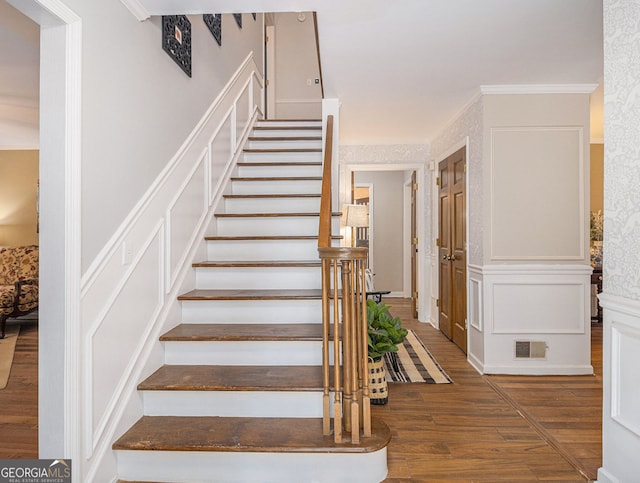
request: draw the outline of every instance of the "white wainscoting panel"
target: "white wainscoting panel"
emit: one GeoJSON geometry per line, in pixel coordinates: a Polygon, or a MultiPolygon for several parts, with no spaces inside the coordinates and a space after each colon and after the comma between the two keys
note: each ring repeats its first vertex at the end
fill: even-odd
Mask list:
{"type": "Polygon", "coordinates": [[[584,283],[564,283],[544,281],[530,283],[509,281],[504,283],[498,282],[492,284],[493,298],[492,302],[493,310],[491,317],[492,323],[492,333],[501,334],[527,333],[531,334],[564,333],[584,333],[586,313],[583,309],[585,302],[584,283]]]}
{"type": "Polygon", "coordinates": [[[640,410],[640,375],[640,301],[618,296],[610,295],[605,292],[599,296],[603,311],[603,419],[602,423],[603,435],[603,464],[598,473],[598,481],[602,483],[612,483],[637,481],[640,470],[640,410]]]}
{"type": "Polygon", "coordinates": [[[208,207],[206,177],[206,163],[208,159],[208,148],[201,156],[169,206],[166,215],[167,237],[167,292],[172,289],[181,268],[195,241],[194,239],[199,233],[197,229],[202,223],[207,213],[208,207]]]}
{"type": "Polygon", "coordinates": [[[232,109],[224,117],[223,121],[219,127],[214,133],[209,143],[210,149],[210,186],[209,203],[214,203],[214,196],[221,191],[222,184],[225,180],[225,174],[233,160],[234,150],[231,128],[232,120],[232,109]]]}
{"type": "Polygon", "coordinates": [[[87,335],[88,364],[86,368],[92,403],[89,407],[94,430],[92,439],[95,443],[100,437],[117,402],[120,398],[133,366],[150,330],[149,321],[156,318],[160,310],[163,298],[163,252],[162,225],[159,225],[153,232],[134,261],[130,264],[131,268],[119,283],[113,287],[100,316],[93,321],[87,335]]]}
{"type": "MultiPolygon", "coordinates": [[[[477,369],[484,373],[499,374],[593,374],[590,358],[590,318],[589,303],[591,266],[583,265],[537,265],[490,265],[480,268],[470,269],[470,278],[481,282],[479,287],[482,327],[482,349],[473,347],[470,354],[475,357],[474,364],[481,364],[477,369]],[[538,341],[546,343],[546,355],[540,358],[515,358],[515,341],[538,341]]],[[[472,325],[471,332],[472,336],[478,329],[472,325]]],[[[475,282],[470,283],[470,292],[474,294],[473,287],[475,282]]],[[[471,299],[470,308],[474,305],[471,299]]]]}
{"type": "Polygon", "coordinates": [[[625,388],[640,388],[640,333],[640,329],[624,323],[612,321],[611,347],[611,417],[621,425],[638,436],[640,436],[640,391],[629,391],[625,388]]]}

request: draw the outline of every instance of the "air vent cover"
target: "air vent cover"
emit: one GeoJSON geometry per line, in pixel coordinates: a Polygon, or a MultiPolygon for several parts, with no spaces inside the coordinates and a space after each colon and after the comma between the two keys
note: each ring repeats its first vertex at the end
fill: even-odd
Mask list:
{"type": "Polygon", "coordinates": [[[545,341],[515,341],[515,355],[516,359],[529,358],[546,358],[546,350],[547,346],[545,341]]]}

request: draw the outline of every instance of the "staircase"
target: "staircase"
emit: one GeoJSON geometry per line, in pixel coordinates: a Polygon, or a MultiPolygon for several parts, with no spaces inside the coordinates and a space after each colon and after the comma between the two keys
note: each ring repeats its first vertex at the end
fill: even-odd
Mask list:
{"type": "MultiPolygon", "coordinates": [[[[318,257],[317,240],[322,168],[320,121],[262,121],[255,125],[224,200],[224,206],[214,219],[216,236],[206,238],[208,260],[194,264],[196,289],[180,296],[183,322],[161,337],[165,350],[165,364],[139,385],[145,415],[114,443],[120,481],[169,482],[378,482],[386,477],[386,447],[391,436],[388,427],[379,421],[372,422],[372,438],[362,438],[359,444],[334,442],[333,435],[322,436],[322,410],[321,265],[318,257]]],[[[334,219],[334,234],[339,224],[337,212],[334,219]]]]}

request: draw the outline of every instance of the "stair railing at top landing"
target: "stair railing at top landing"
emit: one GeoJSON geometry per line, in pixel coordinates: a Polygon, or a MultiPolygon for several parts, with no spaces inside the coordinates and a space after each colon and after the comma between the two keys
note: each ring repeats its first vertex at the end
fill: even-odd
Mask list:
{"type": "Polygon", "coordinates": [[[327,119],[318,241],[319,256],[322,262],[323,402],[323,434],[329,436],[333,430],[334,442],[358,444],[361,436],[371,437],[371,420],[368,363],[368,342],[367,329],[365,275],[368,248],[332,247],[332,185],[333,116],[329,115],[327,119]],[[334,363],[330,364],[331,349],[334,363]],[[333,391],[333,404],[330,398],[333,391]],[[333,408],[333,425],[331,416],[333,408]]]}

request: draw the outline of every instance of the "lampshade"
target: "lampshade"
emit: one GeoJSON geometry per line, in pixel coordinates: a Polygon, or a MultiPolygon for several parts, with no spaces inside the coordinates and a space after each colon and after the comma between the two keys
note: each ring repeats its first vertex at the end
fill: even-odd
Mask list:
{"type": "Polygon", "coordinates": [[[343,211],[345,214],[345,226],[354,227],[365,227],[369,226],[369,207],[366,205],[361,205],[349,204],[347,205],[343,205],[343,211]]]}

